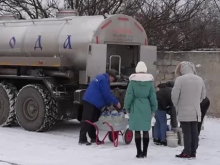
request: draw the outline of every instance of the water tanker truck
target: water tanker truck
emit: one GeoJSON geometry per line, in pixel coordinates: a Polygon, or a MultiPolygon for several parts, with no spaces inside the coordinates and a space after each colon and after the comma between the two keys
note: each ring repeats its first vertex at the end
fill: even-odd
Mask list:
{"type": "Polygon", "coordinates": [[[71,10],[58,11],[56,18],[39,19],[29,20],[18,20],[14,17],[7,15],[0,17],[0,126],[8,126],[18,123],[24,130],[41,132],[49,130],[57,121],[75,119],[81,120],[82,112],[82,97],[90,81],[97,75],[105,72],[110,69],[114,69],[118,71],[118,81],[110,84],[113,93],[123,105],[123,101],[128,81],[127,76],[134,73],[137,62],[141,60],[147,64],[149,72],[156,76],[156,47],[148,45],[147,35],[144,29],[139,22],[132,17],[120,14],[114,15],[78,16],[76,12],[71,10]]]}

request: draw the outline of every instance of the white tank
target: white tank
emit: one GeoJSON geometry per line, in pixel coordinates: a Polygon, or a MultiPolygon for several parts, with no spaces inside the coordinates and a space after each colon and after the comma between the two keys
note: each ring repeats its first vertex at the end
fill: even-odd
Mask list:
{"type": "MultiPolygon", "coordinates": [[[[63,18],[62,14],[58,13],[58,18],[39,19],[31,20],[7,20],[0,21],[0,61],[1,59],[0,65],[4,65],[35,66],[32,62],[37,59],[40,65],[44,64],[48,66],[59,67],[71,67],[80,70],[86,70],[87,57],[89,54],[89,46],[91,43],[96,44],[102,44],[107,43],[116,44],[125,43],[130,44],[147,45],[147,37],[144,29],[136,19],[126,15],[109,15],[105,20],[102,15],[92,16],[72,16],[63,18]],[[24,57],[24,61],[17,62],[20,57],[24,57]],[[52,62],[55,58],[57,62],[52,62]]],[[[64,13],[63,15],[68,16],[68,12],[64,13]]],[[[75,13],[69,13],[71,15],[78,15],[75,13]]]]}

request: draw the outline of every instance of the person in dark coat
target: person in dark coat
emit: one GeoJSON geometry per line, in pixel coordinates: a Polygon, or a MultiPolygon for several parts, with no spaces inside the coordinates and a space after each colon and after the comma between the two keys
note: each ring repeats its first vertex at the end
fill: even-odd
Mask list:
{"type": "MultiPolygon", "coordinates": [[[[170,110],[168,114],[170,115],[170,121],[171,119],[170,124],[172,128],[172,130],[175,130],[178,126],[177,116],[175,107],[172,105],[172,108],[171,106],[170,110]]],[[[167,87],[171,88],[172,89],[174,85],[175,81],[169,81],[167,82],[166,83],[167,87]]]]}
{"type": "Polygon", "coordinates": [[[83,97],[83,106],[82,123],[81,127],[79,140],[79,144],[84,144],[89,145],[95,142],[96,140],[96,131],[94,127],[89,125],[89,124],[83,121],[88,120],[94,122],[98,121],[99,118],[101,114],[101,109],[105,106],[109,106],[112,104],[116,106],[120,109],[121,105],[117,99],[112,95],[110,87],[110,83],[114,81],[116,78],[116,72],[113,70],[111,70],[106,73],[96,76],[90,83],[83,97]],[[87,142],[87,135],[86,137],[87,132],[91,139],[91,143],[87,142]]]}
{"type": "Polygon", "coordinates": [[[162,83],[157,86],[159,89],[160,90],[156,92],[158,104],[158,109],[155,113],[155,116],[156,122],[154,126],[154,143],[158,145],[162,145],[166,146],[167,145],[166,140],[167,122],[167,114],[169,113],[171,106],[172,108],[171,91],[172,89],[168,87],[167,87],[166,83],[162,83]]]}
{"type": "Polygon", "coordinates": [[[207,96],[205,99],[204,98],[200,105],[201,111],[201,122],[198,123],[198,132],[200,136],[200,133],[203,121],[208,109],[210,105],[210,101],[207,96]]]}

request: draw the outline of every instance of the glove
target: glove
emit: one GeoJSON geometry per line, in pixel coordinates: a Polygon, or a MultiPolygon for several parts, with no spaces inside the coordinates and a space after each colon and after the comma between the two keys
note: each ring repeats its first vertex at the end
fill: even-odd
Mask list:
{"type": "Polygon", "coordinates": [[[177,127],[176,128],[172,128],[170,129],[176,133],[177,132],[181,132],[183,130],[181,128],[177,127]]]}
{"type": "Polygon", "coordinates": [[[106,111],[108,111],[108,107],[104,106],[106,107],[104,107],[101,109],[101,113],[102,113],[106,111]]]}
{"type": "Polygon", "coordinates": [[[171,110],[168,110],[166,111],[168,115],[171,115],[171,110]]]}

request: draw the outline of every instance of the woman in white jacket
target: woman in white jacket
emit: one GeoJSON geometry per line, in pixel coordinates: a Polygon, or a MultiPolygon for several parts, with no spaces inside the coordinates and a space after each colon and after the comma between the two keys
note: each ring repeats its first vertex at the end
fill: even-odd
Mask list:
{"type": "Polygon", "coordinates": [[[178,120],[181,124],[182,129],[184,136],[184,148],[183,152],[179,155],[175,155],[177,156],[175,157],[184,158],[196,157],[196,151],[198,147],[198,124],[201,120],[201,113],[200,104],[202,101],[206,96],[206,92],[204,83],[202,78],[196,75],[196,72],[194,64],[190,62],[184,61],[177,65],[176,72],[176,74],[180,75],[176,78],[174,86],[172,90],[172,95],[171,93],[173,105],[175,106],[177,113],[178,120]]]}

